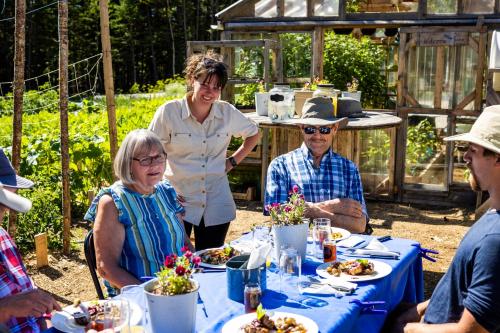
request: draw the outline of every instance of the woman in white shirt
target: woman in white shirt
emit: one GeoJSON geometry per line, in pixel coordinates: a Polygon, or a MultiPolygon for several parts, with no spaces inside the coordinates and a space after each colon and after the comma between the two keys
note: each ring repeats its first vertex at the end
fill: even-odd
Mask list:
{"type": "Polygon", "coordinates": [[[160,136],[166,153],[169,156],[165,176],[174,187],[183,203],[186,211],[184,218],[185,229],[189,236],[194,225],[195,246],[197,250],[222,246],[231,221],[235,218],[236,208],[229,186],[227,173],[240,163],[256,145],[258,140],[258,127],[232,105],[224,101],[219,100],[221,92],[227,82],[228,77],[226,65],[221,61],[221,56],[212,52],[205,54],[197,54],[188,58],[185,73],[188,86],[188,91],[184,98],[167,102],[158,108],[148,128],[160,136]],[[245,138],[243,143],[231,157],[226,158],[226,152],[232,136],[245,138]]]}

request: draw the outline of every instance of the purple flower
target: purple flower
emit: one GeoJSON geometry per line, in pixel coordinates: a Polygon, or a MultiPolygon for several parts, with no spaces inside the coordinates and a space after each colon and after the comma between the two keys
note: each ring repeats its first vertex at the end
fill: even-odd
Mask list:
{"type": "Polygon", "coordinates": [[[299,191],[299,187],[296,185],[295,184],[292,188],[293,193],[298,193],[299,191]]]}

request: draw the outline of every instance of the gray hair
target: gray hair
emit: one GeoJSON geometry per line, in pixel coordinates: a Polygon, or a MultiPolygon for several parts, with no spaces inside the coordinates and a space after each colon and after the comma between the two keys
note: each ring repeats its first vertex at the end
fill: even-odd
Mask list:
{"type": "Polygon", "coordinates": [[[165,153],[160,138],[153,132],[146,129],[137,129],[128,133],[121,145],[114,160],[114,166],[113,164],[115,175],[126,185],[130,185],[135,183],[131,171],[132,159],[140,153],[148,153],[155,148],[160,152],[165,153]]]}

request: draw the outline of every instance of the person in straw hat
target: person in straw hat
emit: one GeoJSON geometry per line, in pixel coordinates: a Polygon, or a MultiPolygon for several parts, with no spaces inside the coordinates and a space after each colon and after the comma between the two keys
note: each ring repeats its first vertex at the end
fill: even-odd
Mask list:
{"type": "MultiPolygon", "coordinates": [[[[36,289],[28,275],[16,245],[6,230],[0,227],[0,332],[4,324],[11,332],[39,332],[48,326],[44,316],[55,310],[62,310],[58,304],[51,295],[43,291],[36,289]]],[[[17,189],[24,189],[33,187],[33,182],[17,175],[10,162],[1,148],[0,151],[0,223],[7,211],[12,210],[23,213],[31,209],[31,201],[15,193],[17,189]]]]}
{"type": "Polygon", "coordinates": [[[264,207],[268,207],[274,203],[282,203],[286,201],[292,188],[296,185],[304,196],[306,203],[305,216],[311,218],[329,218],[333,226],[340,227],[356,233],[361,233],[369,230],[367,223],[368,218],[360,175],[356,165],[351,161],[334,152],[331,147],[333,138],[341,125],[347,124],[347,118],[334,118],[334,109],[331,99],[322,97],[315,97],[307,100],[304,104],[301,118],[296,121],[302,133],[304,142],[301,147],[286,154],[277,157],[270,163],[268,171],[264,207]]]}
{"type": "Polygon", "coordinates": [[[469,332],[500,332],[500,319],[498,307],[500,302],[500,113],[500,105],[486,107],[472,127],[470,132],[445,138],[446,141],[461,141],[468,142],[469,146],[464,158],[470,171],[469,183],[474,191],[488,191],[491,203],[490,209],[472,226],[462,240],[448,270],[436,287],[430,300],[411,306],[401,306],[392,317],[397,319],[387,322],[391,332],[469,332]]]}

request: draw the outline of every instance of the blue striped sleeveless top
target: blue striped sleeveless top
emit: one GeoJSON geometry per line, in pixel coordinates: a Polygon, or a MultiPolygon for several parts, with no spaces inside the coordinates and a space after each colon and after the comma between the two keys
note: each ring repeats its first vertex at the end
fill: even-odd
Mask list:
{"type": "Polygon", "coordinates": [[[156,185],[153,194],[143,195],[128,188],[118,181],[109,187],[101,190],[93,201],[84,218],[94,223],[100,198],[104,195],[108,195],[112,197],[118,211],[118,218],[125,228],[125,238],[119,265],[138,278],[142,276],[150,276],[157,272],[163,264],[166,256],[174,253],[180,256],[184,241],[184,230],[176,214],[184,212],[184,208],[178,202],[174,188],[165,180],[156,185]]]}

